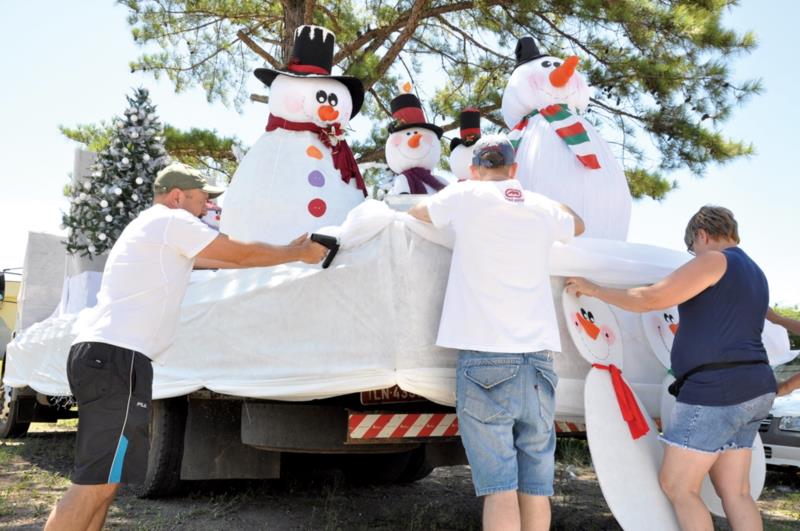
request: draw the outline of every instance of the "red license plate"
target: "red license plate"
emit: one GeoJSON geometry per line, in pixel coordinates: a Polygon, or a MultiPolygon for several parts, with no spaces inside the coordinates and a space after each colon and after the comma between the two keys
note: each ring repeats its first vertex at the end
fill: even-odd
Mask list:
{"type": "Polygon", "coordinates": [[[425,401],[424,397],[402,390],[396,385],[389,388],[360,392],[360,400],[362,405],[411,402],[425,401]]]}

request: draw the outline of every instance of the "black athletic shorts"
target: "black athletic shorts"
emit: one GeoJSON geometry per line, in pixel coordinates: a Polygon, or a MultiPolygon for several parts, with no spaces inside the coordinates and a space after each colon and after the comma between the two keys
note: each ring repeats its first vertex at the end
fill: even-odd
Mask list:
{"type": "Polygon", "coordinates": [[[85,485],[113,483],[143,483],[147,468],[149,445],[149,412],[152,394],[152,362],[144,355],[135,351],[99,342],[83,342],[71,346],[67,364],[67,372],[70,388],[78,404],[79,420],[75,456],[75,468],[71,478],[73,483],[85,485]]]}

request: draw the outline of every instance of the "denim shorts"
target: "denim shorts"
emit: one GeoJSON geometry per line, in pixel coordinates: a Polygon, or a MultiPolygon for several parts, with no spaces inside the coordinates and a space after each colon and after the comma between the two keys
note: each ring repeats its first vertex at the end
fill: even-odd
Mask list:
{"type": "Polygon", "coordinates": [[[515,490],[530,495],[553,496],[555,433],[554,425],[555,389],[558,379],[553,369],[553,354],[549,351],[515,354],[462,351],[459,355],[457,370],[457,410],[460,432],[470,466],[476,494],[482,496],[498,492],[515,490]]]}
{"type": "Polygon", "coordinates": [[[710,406],[689,404],[677,402],[673,410],[670,424],[660,439],[666,443],[678,447],[708,453],[716,453],[733,449],[752,449],[760,422],[768,416],[776,393],[767,393],[742,403],[726,406],[710,406]]]}

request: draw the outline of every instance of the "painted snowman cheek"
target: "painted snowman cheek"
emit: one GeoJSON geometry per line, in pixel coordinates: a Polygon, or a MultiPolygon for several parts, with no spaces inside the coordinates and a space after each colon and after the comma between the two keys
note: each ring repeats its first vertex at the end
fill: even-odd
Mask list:
{"type": "Polygon", "coordinates": [[[606,343],[610,346],[616,342],[616,335],[613,330],[609,327],[605,325],[600,327],[601,336],[606,343]]]}
{"type": "Polygon", "coordinates": [[[303,110],[303,99],[301,96],[287,95],[284,100],[283,104],[290,112],[295,113],[299,112],[303,110]]]}
{"type": "Polygon", "coordinates": [[[535,74],[530,74],[527,79],[529,86],[533,89],[538,91],[540,86],[540,76],[539,76],[535,74]]]}
{"type": "Polygon", "coordinates": [[[391,141],[392,145],[397,146],[399,146],[400,145],[402,141],[402,137],[400,135],[396,135],[392,137],[391,141]]]}

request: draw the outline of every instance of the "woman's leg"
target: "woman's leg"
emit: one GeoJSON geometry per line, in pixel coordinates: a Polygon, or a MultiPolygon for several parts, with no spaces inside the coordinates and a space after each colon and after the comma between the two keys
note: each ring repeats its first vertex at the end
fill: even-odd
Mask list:
{"type": "Polygon", "coordinates": [[[680,526],[683,531],[713,531],[713,525],[709,511],[700,496],[701,485],[705,476],[713,466],[719,455],[707,453],[666,445],[659,477],[661,488],[672,503],[679,521],[680,526]]]}
{"type": "Polygon", "coordinates": [[[724,450],[710,471],[710,477],[717,493],[721,498],[724,510],[729,523],[734,531],[743,530],[762,530],[762,520],[757,506],[751,495],[749,475],[753,450],[747,449],[724,450]]]}

